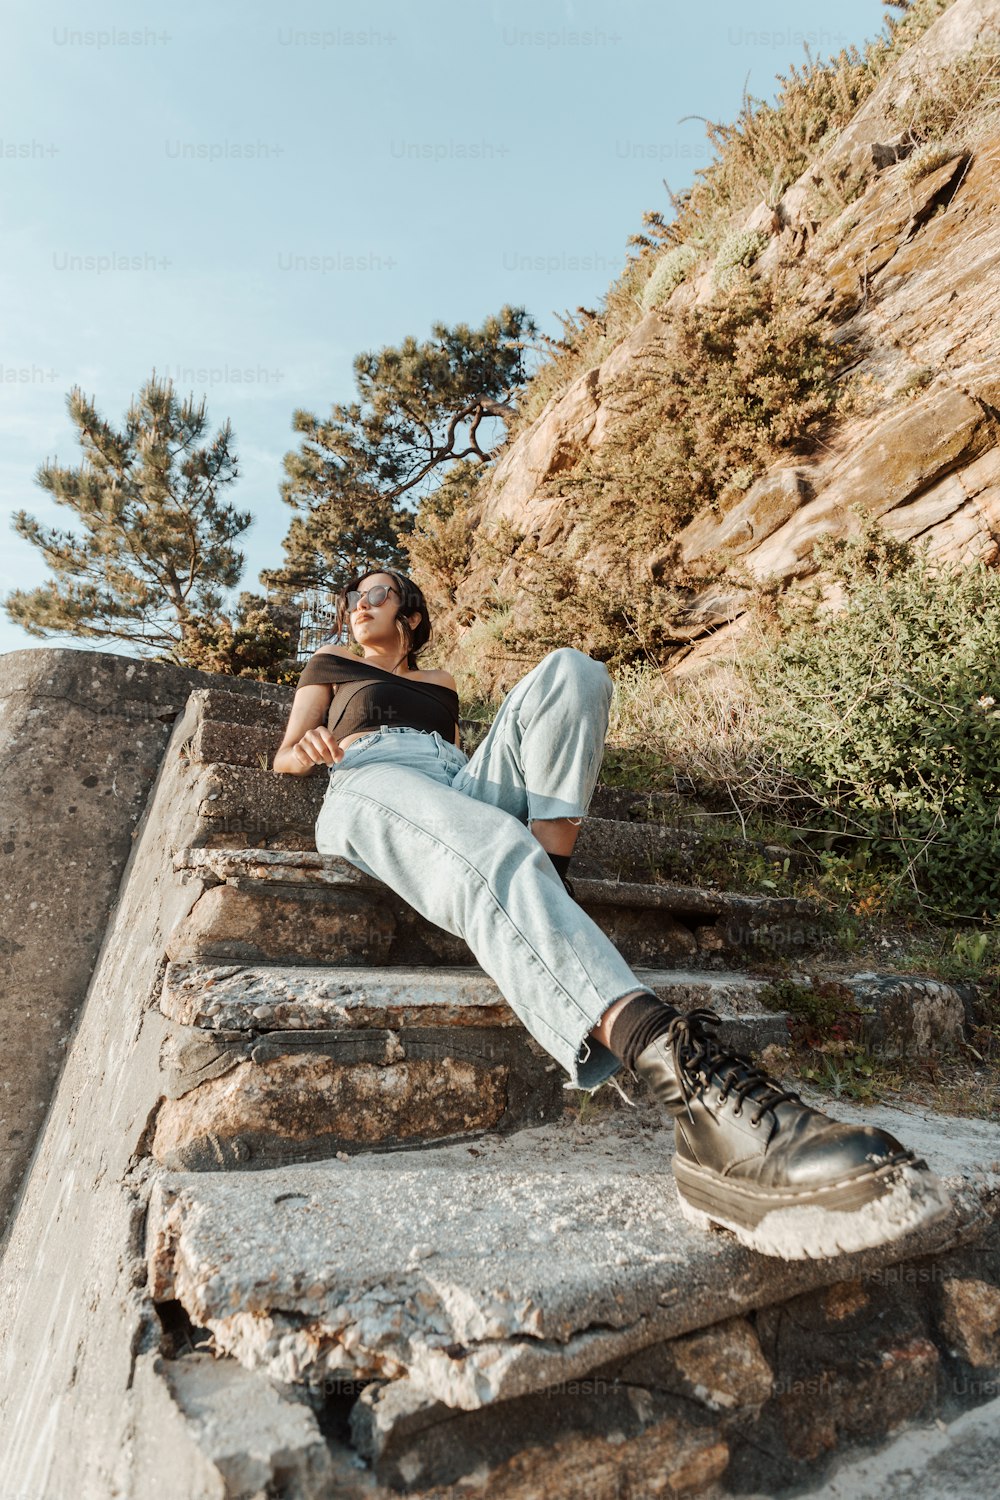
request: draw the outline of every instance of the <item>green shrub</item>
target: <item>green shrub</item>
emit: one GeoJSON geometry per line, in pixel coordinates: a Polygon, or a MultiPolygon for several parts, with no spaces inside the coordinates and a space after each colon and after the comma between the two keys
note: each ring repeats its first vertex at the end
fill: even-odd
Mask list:
{"type": "Polygon", "coordinates": [[[574,486],[593,493],[586,506],[589,543],[610,545],[621,558],[658,547],[705,506],[718,506],[739,495],[779,454],[795,448],[830,410],[834,399],[833,375],[839,357],[826,339],[826,326],[777,283],[740,276],[727,295],[706,306],[677,309],[663,333],[608,394],[607,403],[615,414],[602,449],[558,481],[564,493],[574,486]]]}
{"type": "Polygon", "coordinates": [[[434,615],[444,611],[454,602],[457,589],[466,572],[472,549],[471,509],[475,499],[477,480],[483,467],[477,462],[466,460],[455,465],[438,487],[421,498],[411,532],[403,540],[411,573],[422,588],[434,615]]]}
{"type": "Polygon", "coordinates": [[[516,550],[518,588],[526,591],[523,603],[502,633],[506,646],[515,653],[577,643],[612,667],[639,660],[661,662],[676,646],[675,622],[682,618],[690,598],[689,583],[674,567],[658,583],[651,580],[644,561],[704,506],[722,506],[739,497],[778,454],[794,450],[830,411],[834,398],[833,374],[840,357],[826,338],[826,326],[778,283],[739,276],[735,285],[709,305],[672,310],[670,320],[605,397],[613,416],[602,449],[584,456],[549,485],[551,495],[571,495],[578,522],[571,550],[543,556],[530,536],[516,550]],[[600,578],[578,565],[585,555],[601,556],[600,578]]]}
{"type": "Polygon", "coordinates": [[[623,557],[612,582],[595,577],[572,556],[539,551],[535,537],[529,537],[518,551],[517,607],[497,627],[498,648],[517,656],[538,660],[545,652],[567,645],[577,646],[613,668],[667,649],[671,639],[670,624],[683,601],[671,587],[636,578],[638,559],[623,557]]]}
{"type": "Polygon", "coordinates": [[[870,863],[891,872],[898,895],[909,889],[923,904],[943,914],[976,918],[996,913],[1000,876],[1000,576],[981,565],[935,568],[925,554],[900,552],[900,544],[873,547],[871,527],[859,540],[839,547],[840,574],[846,590],[846,608],[838,614],[787,621],[783,639],[760,647],[747,664],[755,696],[768,707],[760,722],[763,741],[800,788],[812,825],[859,838],[870,863]]]}
{"type": "Polygon", "coordinates": [[[683,282],[698,259],[698,252],[690,245],[678,245],[668,251],[658,259],[644,290],[642,298],[643,305],[648,309],[654,308],[666,302],[676,287],[683,282]]]}
{"type": "Polygon", "coordinates": [[[923,177],[929,175],[954,157],[955,152],[952,147],[936,142],[926,142],[919,146],[907,157],[900,170],[901,178],[908,186],[912,186],[923,177]]]}
{"type": "Polygon", "coordinates": [[[770,1011],[787,1012],[816,1032],[828,1033],[836,1024],[856,1015],[858,1008],[850,991],[835,981],[820,981],[804,983],[789,979],[779,979],[763,987],[758,996],[760,1003],[770,1011]]]}
{"type": "Polygon", "coordinates": [[[715,287],[726,288],[730,286],[737,270],[751,267],[769,241],[770,236],[764,230],[734,230],[724,238],[717,252],[713,266],[712,277],[715,287]]]}

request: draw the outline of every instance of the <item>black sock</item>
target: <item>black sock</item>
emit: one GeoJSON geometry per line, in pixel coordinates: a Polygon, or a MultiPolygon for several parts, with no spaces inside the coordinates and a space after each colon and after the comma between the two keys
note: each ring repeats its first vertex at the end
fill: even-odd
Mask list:
{"type": "Polygon", "coordinates": [[[639,1054],[658,1037],[666,1032],[672,1020],[680,1014],[677,1009],[662,1001],[654,993],[646,991],[632,998],[622,1009],[612,1023],[608,1048],[630,1071],[634,1071],[635,1061],[639,1054]]]}
{"type": "Polygon", "coordinates": [[[576,900],[575,891],[568,877],[567,871],[572,855],[558,855],[549,853],[549,857],[561,880],[567,893],[572,899],[576,900]]]}

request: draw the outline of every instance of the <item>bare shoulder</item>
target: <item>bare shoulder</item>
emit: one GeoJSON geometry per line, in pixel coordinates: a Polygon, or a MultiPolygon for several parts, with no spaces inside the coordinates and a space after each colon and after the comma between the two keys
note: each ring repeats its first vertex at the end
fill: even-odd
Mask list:
{"type": "Polygon", "coordinates": [[[423,672],[421,675],[424,679],[435,684],[444,686],[457,691],[457,685],[453,675],[442,669],[431,669],[423,672]]]}
{"type": "Polygon", "coordinates": [[[363,660],[347,647],[341,645],[328,643],[318,648],[316,654],[331,654],[356,660],[363,660]]]}

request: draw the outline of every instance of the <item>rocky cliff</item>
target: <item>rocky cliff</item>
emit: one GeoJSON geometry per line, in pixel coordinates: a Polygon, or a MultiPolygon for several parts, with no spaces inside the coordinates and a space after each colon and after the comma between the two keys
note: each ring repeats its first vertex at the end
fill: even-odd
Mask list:
{"type": "MultiPolygon", "coordinates": [[[[996,562],[1000,554],[1000,203],[996,186],[1000,157],[1000,113],[989,123],[1000,34],[1000,0],[958,0],[893,64],[853,119],[775,204],[760,203],[734,225],[767,240],[752,269],[763,278],[794,273],[799,293],[845,356],[836,380],[851,392],[810,448],[772,466],[735,502],[704,509],[677,532],[664,527],[660,545],[641,561],[650,582],[682,569],[687,591],[671,625],[671,647],[662,659],[672,672],[690,672],[731,653],[745,625],[749,583],[790,584],[816,570],[811,548],[822,534],[843,535],[858,525],[860,507],[897,538],[917,539],[943,560],[996,562]],[[975,57],[982,96],[974,101],[975,130],[966,129],[970,110],[925,144],[899,121],[911,118],[914,95],[953,86],[957,68],[975,57]],[[826,215],[816,209],[825,185],[841,198],[826,215]]],[[[610,397],[641,365],[680,307],[709,303],[719,293],[708,260],[697,265],[664,304],[647,313],[608,356],[555,395],[533,423],[514,437],[478,493],[469,570],[457,593],[456,623],[481,618],[484,579],[490,566],[482,541],[501,520],[536,542],[539,554],[573,556],[589,502],[585,486],[567,492],[558,479],[609,442],[621,409],[610,397]]],[[[499,573],[500,595],[517,601],[522,569],[516,553],[499,573]]],[[[580,565],[599,576],[608,569],[608,548],[592,547],[580,565]]]]}

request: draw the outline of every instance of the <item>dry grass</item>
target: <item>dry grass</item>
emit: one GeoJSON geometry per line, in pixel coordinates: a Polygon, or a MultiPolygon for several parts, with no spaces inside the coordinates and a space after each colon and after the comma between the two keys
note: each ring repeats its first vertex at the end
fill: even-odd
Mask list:
{"type": "Polygon", "coordinates": [[[1000,127],[1000,49],[995,41],[981,44],[967,55],[955,59],[930,78],[921,80],[916,90],[897,111],[894,123],[917,147],[916,156],[932,147],[947,151],[938,164],[965,149],[972,148],[995,135],[1000,127]]]}
{"type": "Polygon", "coordinates": [[[834,1106],[837,1099],[849,1098],[863,1104],[912,1105],[944,1115],[995,1120],[1000,1112],[1000,1064],[996,1060],[979,1062],[966,1047],[945,1058],[883,1058],[835,1044],[812,1045],[767,1048],[764,1064],[771,1073],[787,1081],[805,1085],[834,1106]]]}
{"type": "MultiPolygon", "coordinates": [[[[550,399],[604,359],[629,333],[643,314],[646,286],[665,253],[684,245],[688,258],[693,251],[708,262],[737,223],[739,215],[762,200],[773,203],[848,122],[890,66],[931,26],[952,0],[916,0],[902,17],[887,20],[888,31],[861,50],[851,47],[828,59],[813,58],[807,51],[806,62],[780,77],[775,104],[745,95],[737,119],[731,124],[710,123],[706,132],[718,157],[697,176],[691,189],[671,197],[670,215],[651,209],[642,216],[642,231],[629,237],[633,253],[596,310],[580,307],[562,317],[562,337],[544,341],[541,360],[528,386],[512,436],[535,420],[550,399]]],[[[938,100],[924,125],[947,114],[955,128],[960,128],[969,103],[965,79],[943,79],[938,100]]],[[[648,293],[652,303],[659,301],[655,288],[648,293]]]]}
{"type": "Polygon", "coordinates": [[[604,297],[600,310],[578,307],[574,315],[568,312],[560,320],[563,330],[561,338],[548,340],[543,356],[526,389],[517,416],[510,425],[509,434],[512,439],[537,418],[551,398],[561,393],[582,374],[600,364],[629,334],[645,313],[640,297],[653,263],[651,255],[629,260],[604,297]]]}
{"type": "MultiPolygon", "coordinates": [[[[609,752],[648,752],[654,762],[647,769],[656,773],[644,777],[642,790],[723,789],[736,809],[778,800],[786,784],[775,761],[762,743],[763,706],[752,698],[737,666],[716,668],[688,681],[672,681],[657,666],[634,663],[611,670],[614,687],[607,739],[609,752]]],[[[463,700],[475,701],[480,711],[493,717],[500,699],[486,688],[491,666],[503,654],[501,640],[514,611],[509,605],[489,619],[478,622],[461,637],[461,651],[451,662],[463,700]]]]}
{"type": "Polygon", "coordinates": [[[739,789],[762,774],[754,761],[759,743],[760,708],[748,696],[735,670],[721,668],[687,683],[673,683],[655,667],[636,665],[619,668],[614,675],[615,688],[609,727],[609,743],[621,749],[655,744],[672,765],[678,778],[699,785],[713,782],[739,789]]]}

